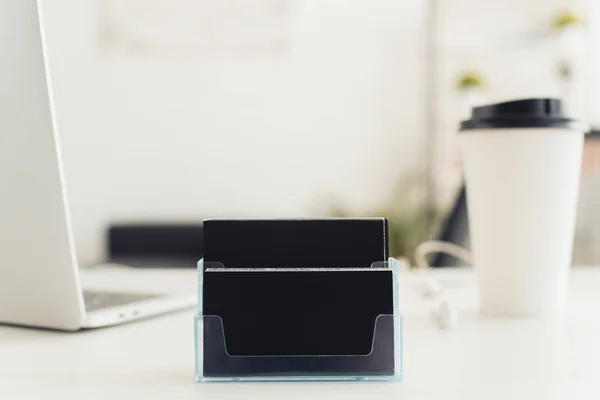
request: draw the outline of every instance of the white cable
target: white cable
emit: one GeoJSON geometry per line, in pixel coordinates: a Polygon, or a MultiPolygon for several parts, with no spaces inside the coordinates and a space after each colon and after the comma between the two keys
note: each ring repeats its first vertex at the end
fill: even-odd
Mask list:
{"type": "Polygon", "coordinates": [[[472,264],[472,259],[470,251],[463,247],[448,242],[436,241],[427,241],[418,246],[415,251],[415,261],[418,268],[429,268],[430,266],[428,259],[428,255],[432,253],[444,253],[450,255],[468,263],[468,264],[472,264]]]}
{"type": "MultiPolygon", "coordinates": [[[[431,310],[431,318],[438,328],[443,329],[450,329],[457,325],[457,313],[451,303],[447,300],[443,294],[443,288],[435,278],[424,279],[420,286],[421,293],[424,297],[436,300],[436,304],[431,310]]],[[[472,265],[472,257],[470,251],[460,246],[448,242],[436,241],[429,241],[420,244],[415,251],[415,260],[417,267],[422,270],[426,270],[431,268],[427,257],[432,253],[444,253],[452,256],[472,265]]]]}
{"type": "Polygon", "coordinates": [[[449,329],[453,328],[457,325],[458,319],[456,310],[448,300],[444,299],[440,300],[435,307],[431,309],[430,313],[430,317],[436,326],[441,329],[449,329]]]}

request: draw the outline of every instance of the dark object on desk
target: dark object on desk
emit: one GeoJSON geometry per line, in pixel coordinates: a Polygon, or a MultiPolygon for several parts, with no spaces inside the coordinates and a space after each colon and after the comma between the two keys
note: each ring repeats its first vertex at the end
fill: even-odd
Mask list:
{"type": "MultiPolygon", "coordinates": [[[[462,184],[458,192],[454,202],[451,206],[447,215],[440,225],[437,235],[432,239],[435,240],[452,243],[466,248],[470,248],[470,240],[467,204],[466,187],[462,184]]],[[[463,266],[464,262],[450,255],[443,253],[435,253],[431,255],[430,262],[430,267],[442,267],[463,266]]]]}
{"type": "Polygon", "coordinates": [[[107,239],[108,261],[114,263],[122,264],[137,267],[176,267],[195,268],[198,262],[203,256],[203,229],[202,224],[143,224],[117,224],[110,226],[107,232],[107,239]]]}
{"type": "Polygon", "coordinates": [[[345,376],[392,377],[396,375],[395,352],[395,320],[393,271],[387,263],[387,219],[276,220],[205,220],[205,257],[202,273],[203,376],[209,379],[263,377],[326,377],[345,376]]]}

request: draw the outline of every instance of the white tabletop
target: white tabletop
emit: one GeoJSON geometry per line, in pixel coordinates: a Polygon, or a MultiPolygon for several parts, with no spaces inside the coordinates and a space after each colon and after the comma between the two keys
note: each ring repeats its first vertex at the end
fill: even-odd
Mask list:
{"type": "MultiPolygon", "coordinates": [[[[369,382],[305,383],[193,383],[193,367],[192,310],[115,327],[75,333],[64,333],[5,326],[0,326],[0,399],[97,399],[108,400],[131,399],[284,399],[419,399],[470,400],[519,399],[534,400],[595,398],[600,391],[600,325],[598,313],[600,309],[600,268],[576,268],[573,273],[570,317],[562,322],[521,319],[484,319],[477,316],[474,280],[469,270],[449,270],[437,274],[448,289],[447,294],[459,310],[460,323],[452,330],[439,330],[430,323],[428,314],[429,304],[414,291],[415,276],[407,276],[402,287],[401,303],[404,313],[404,351],[405,377],[402,383],[369,382]]],[[[143,271],[145,279],[135,278],[135,283],[155,288],[159,283],[185,292],[195,289],[195,271],[143,271]]],[[[132,287],[133,278],[125,272],[120,282],[123,287],[132,287]]],[[[104,271],[94,271],[96,278],[103,277],[104,271]]]]}

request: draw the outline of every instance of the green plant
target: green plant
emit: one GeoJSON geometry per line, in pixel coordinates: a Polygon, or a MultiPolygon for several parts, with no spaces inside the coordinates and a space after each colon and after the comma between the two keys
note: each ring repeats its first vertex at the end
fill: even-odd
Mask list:
{"type": "Polygon", "coordinates": [[[560,62],[558,68],[558,74],[561,79],[565,81],[568,81],[572,79],[572,70],[570,66],[567,62],[560,62]]]}
{"type": "Polygon", "coordinates": [[[428,239],[431,227],[430,222],[433,216],[437,216],[437,210],[430,210],[423,196],[424,176],[420,172],[401,176],[396,182],[387,198],[378,205],[372,209],[359,212],[350,209],[339,203],[331,205],[328,210],[328,215],[332,217],[384,217],[388,219],[390,255],[397,257],[405,257],[412,260],[416,247],[422,242],[428,239]]]}
{"type": "Polygon", "coordinates": [[[583,24],[583,20],[574,13],[569,11],[565,11],[557,15],[554,19],[552,23],[552,29],[557,31],[565,29],[571,27],[581,25],[583,24]]]}
{"type": "Polygon", "coordinates": [[[457,88],[462,91],[474,89],[481,89],[485,87],[485,83],[481,75],[475,72],[464,72],[459,78],[457,84],[457,88]]]}

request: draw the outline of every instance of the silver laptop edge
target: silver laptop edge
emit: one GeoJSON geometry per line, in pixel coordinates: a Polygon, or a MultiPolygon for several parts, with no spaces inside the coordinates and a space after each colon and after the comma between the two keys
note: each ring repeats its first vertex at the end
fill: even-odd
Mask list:
{"type": "Polygon", "coordinates": [[[58,132],[56,128],[44,33],[41,27],[41,4],[35,0],[0,0],[0,131],[0,323],[5,323],[68,330],[111,325],[193,305],[193,296],[154,298],[135,304],[128,304],[86,313],[73,240],[58,132]]]}

